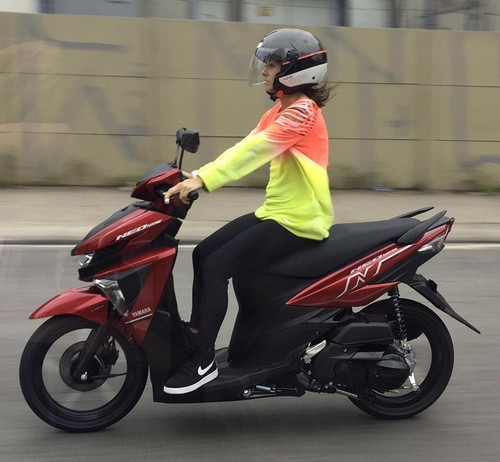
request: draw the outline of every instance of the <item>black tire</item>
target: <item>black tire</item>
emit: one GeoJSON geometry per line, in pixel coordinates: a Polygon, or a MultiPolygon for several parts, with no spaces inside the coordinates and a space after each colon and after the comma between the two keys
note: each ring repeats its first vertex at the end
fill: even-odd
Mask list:
{"type": "MultiPolygon", "coordinates": [[[[431,310],[424,305],[411,300],[401,299],[401,305],[408,330],[410,346],[419,345],[422,351],[427,343],[428,366],[425,373],[415,373],[420,388],[418,391],[408,390],[404,395],[395,395],[390,393],[382,394],[373,391],[362,396],[362,400],[350,399],[359,409],[375,417],[387,419],[399,419],[411,417],[423,411],[432,405],[441,395],[447,387],[453,370],[454,358],[454,351],[452,341],[448,330],[441,319],[431,310]]],[[[368,307],[366,311],[379,312],[385,312],[390,316],[394,310],[390,301],[382,301],[368,307]]],[[[415,348],[417,367],[419,366],[419,350],[415,348]]]]}
{"type": "Polygon", "coordinates": [[[90,380],[86,383],[77,382],[72,379],[70,371],[89,332],[99,325],[91,321],[72,316],[58,316],[48,320],[38,328],[29,340],[23,352],[20,364],[20,381],[22,392],[28,404],[35,414],[47,423],[59,429],[70,432],[87,432],[100,430],[115,423],[124,417],[135,405],[142,395],[148,377],[148,366],[142,351],[135,343],[129,343],[121,333],[114,329],[110,329],[106,339],[115,341],[112,348],[95,354],[91,365],[94,375],[122,374],[115,377],[90,380]]]}

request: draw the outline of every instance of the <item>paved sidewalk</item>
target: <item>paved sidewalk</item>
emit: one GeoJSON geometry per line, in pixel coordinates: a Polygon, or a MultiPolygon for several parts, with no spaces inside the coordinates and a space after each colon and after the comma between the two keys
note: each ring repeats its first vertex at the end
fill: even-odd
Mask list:
{"type": "MultiPolygon", "coordinates": [[[[0,188],[0,243],[76,243],[93,227],[110,216],[114,212],[134,201],[130,196],[130,189],[120,188],[42,187],[0,188]]],[[[457,219],[447,242],[486,243],[500,243],[500,195],[486,195],[467,193],[393,191],[334,191],[335,222],[353,222],[383,220],[411,210],[427,206],[434,206],[436,211],[447,209],[449,215],[457,219]]],[[[210,194],[202,192],[185,221],[177,237],[185,243],[196,242],[213,232],[235,217],[255,210],[264,200],[264,190],[233,187],[222,189],[210,194]]],[[[422,217],[430,217],[431,211],[422,217]]]]}

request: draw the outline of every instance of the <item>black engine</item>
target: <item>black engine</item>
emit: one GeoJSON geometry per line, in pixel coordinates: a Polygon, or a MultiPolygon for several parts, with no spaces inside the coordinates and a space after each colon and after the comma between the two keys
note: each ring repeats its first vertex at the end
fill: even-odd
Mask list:
{"type": "Polygon", "coordinates": [[[332,386],[346,390],[351,390],[357,392],[368,389],[372,389],[382,393],[399,387],[404,384],[410,373],[410,368],[404,357],[394,346],[395,337],[393,326],[381,315],[361,315],[357,314],[349,322],[339,325],[330,332],[327,338],[326,346],[312,359],[310,373],[322,390],[332,386]]]}
{"type": "Polygon", "coordinates": [[[373,389],[382,393],[399,387],[404,384],[410,373],[410,368],[404,357],[397,352],[393,347],[389,346],[382,349],[370,347],[349,347],[329,342],[325,347],[313,360],[311,364],[311,376],[323,387],[331,384],[339,388],[353,390],[373,389]]]}

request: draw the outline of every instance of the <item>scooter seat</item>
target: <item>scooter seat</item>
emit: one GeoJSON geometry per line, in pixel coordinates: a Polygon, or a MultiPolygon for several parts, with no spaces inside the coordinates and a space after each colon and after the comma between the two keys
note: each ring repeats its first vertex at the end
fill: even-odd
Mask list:
{"type": "Polygon", "coordinates": [[[359,223],[345,223],[333,225],[328,238],[291,254],[268,268],[265,273],[279,276],[312,279],[316,279],[324,276],[384,245],[395,242],[408,231],[421,223],[417,218],[395,218],[389,220],[359,223]]]}

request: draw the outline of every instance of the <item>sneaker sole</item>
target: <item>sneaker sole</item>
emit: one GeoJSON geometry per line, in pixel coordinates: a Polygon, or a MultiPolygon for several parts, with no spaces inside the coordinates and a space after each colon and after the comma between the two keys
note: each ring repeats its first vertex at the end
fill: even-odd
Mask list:
{"type": "Polygon", "coordinates": [[[189,386],[180,388],[172,388],[164,386],[163,391],[168,394],[185,394],[194,391],[202,386],[218,377],[218,369],[215,369],[213,372],[207,375],[199,381],[189,386]]]}

